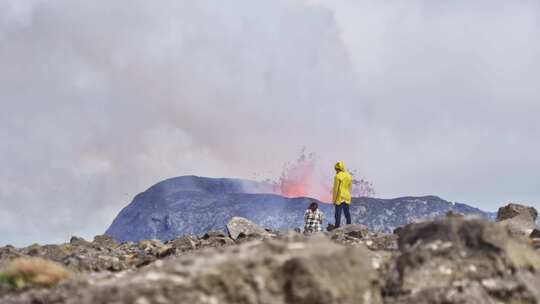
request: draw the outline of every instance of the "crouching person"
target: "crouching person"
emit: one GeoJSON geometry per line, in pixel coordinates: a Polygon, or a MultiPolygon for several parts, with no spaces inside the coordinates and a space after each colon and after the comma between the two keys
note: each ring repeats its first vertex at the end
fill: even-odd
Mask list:
{"type": "Polygon", "coordinates": [[[316,202],[312,202],[309,206],[307,210],[305,212],[304,218],[305,224],[304,229],[304,233],[311,233],[318,232],[322,231],[322,226],[323,218],[324,214],[318,209],[318,205],[316,202]]]}

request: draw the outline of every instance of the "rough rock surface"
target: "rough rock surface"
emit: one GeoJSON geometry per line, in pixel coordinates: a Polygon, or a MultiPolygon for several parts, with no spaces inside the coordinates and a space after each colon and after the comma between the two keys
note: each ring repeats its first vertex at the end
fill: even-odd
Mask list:
{"type": "Polygon", "coordinates": [[[405,226],[399,232],[399,244],[400,254],[389,264],[386,281],[387,285],[384,292],[388,303],[511,303],[536,303],[540,300],[538,296],[539,288],[533,284],[540,281],[540,254],[520,239],[513,239],[506,229],[496,224],[477,219],[459,218],[452,217],[444,219],[405,226]]]}
{"type": "MultiPolygon", "coordinates": [[[[235,240],[222,230],[212,230],[199,237],[187,235],[165,242],[159,240],[119,243],[100,235],[90,242],[75,237],[67,244],[38,246],[34,245],[20,249],[10,246],[0,247],[0,304],[78,304],[133,303],[137,304],[200,303],[255,303],[416,303],[464,304],[483,303],[540,303],[540,252],[531,247],[531,238],[516,237],[503,225],[472,217],[451,215],[446,218],[410,224],[397,229],[393,235],[369,231],[364,225],[346,225],[328,232],[302,234],[293,230],[252,234],[239,233],[235,240]],[[15,258],[35,256],[60,262],[76,275],[51,288],[13,287],[2,275],[2,268],[15,258]]],[[[255,227],[255,231],[264,231],[262,227],[255,227]]]]}
{"type": "Polygon", "coordinates": [[[255,235],[260,236],[266,235],[267,231],[261,227],[255,224],[247,219],[240,217],[234,217],[227,223],[226,227],[229,235],[233,240],[237,240],[240,235],[249,236],[255,235]]]}
{"type": "Polygon", "coordinates": [[[6,304],[23,303],[71,303],[88,304],[111,303],[181,303],[319,303],[383,303],[380,290],[382,285],[377,270],[374,268],[370,251],[362,247],[349,247],[337,244],[322,236],[306,237],[298,236],[303,241],[295,241],[283,239],[250,242],[220,251],[211,249],[155,263],[136,272],[129,272],[122,275],[71,281],[50,290],[33,290],[19,294],[12,294],[0,299],[6,304]]]}
{"type": "Polygon", "coordinates": [[[498,209],[496,221],[501,225],[507,228],[513,235],[529,236],[536,227],[536,222],[538,213],[536,209],[532,207],[516,204],[511,203],[498,209]]]}
{"type": "Polygon", "coordinates": [[[537,210],[533,207],[517,204],[511,203],[507,205],[500,208],[497,213],[496,221],[501,221],[517,217],[520,217],[526,220],[534,222],[536,221],[538,214],[537,210]]]}

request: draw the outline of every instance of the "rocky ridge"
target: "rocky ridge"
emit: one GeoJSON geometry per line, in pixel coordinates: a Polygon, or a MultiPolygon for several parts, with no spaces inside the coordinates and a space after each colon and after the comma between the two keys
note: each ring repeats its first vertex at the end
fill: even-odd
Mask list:
{"type": "MultiPolygon", "coordinates": [[[[170,240],[179,235],[192,234],[199,235],[211,230],[222,229],[233,216],[246,218],[263,227],[275,230],[295,229],[303,226],[303,215],[306,208],[314,199],[305,197],[289,198],[273,194],[270,186],[245,180],[225,179],[216,179],[192,176],[184,176],[165,180],[154,185],[138,195],[120,212],[105,233],[122,242],[149,239],[170,240]]],[[[475,215],[488,219],[495,219],[495,214],[483,211],[465,204],[450,202],[435,196],[424,196],[420,197],[404,197],[392,199],[381,199],[364,197],[353,198],[350,210],[353,222],[363,224],[373,231],[389,233],[398,227],[411,222],[442,217],[450,210],[469,215],[475,215]]],[[[324,225],[332,220],[333,208],[331,204],[319,203],[320,210],[325,213],[324,225]]]]}

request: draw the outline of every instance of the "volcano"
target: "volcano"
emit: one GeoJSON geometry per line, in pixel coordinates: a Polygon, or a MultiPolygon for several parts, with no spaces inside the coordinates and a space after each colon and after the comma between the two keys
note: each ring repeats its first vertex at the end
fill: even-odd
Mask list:
{"type": "MultiPolygon", "coordinates": [[[[310,202],[318,200],[306,197],[289,198],[272,193],[273,186],[266,183],[235,179],[219,178],[221,179],[192,176],[183,176],[165,180],[154,185],[134,198],[132,202],[121,211],[105,233],[120,242],[148,239],[170,240],[182,235],[199,235],[211,230],[222,229],[231,217],[238,216],[246,218],[266,228],[274,230],[285,230],[303,227],[303,214],[310,202]]],[[[425,196],[421,197],[404,197],[392,199],[381,199],[364,197],[352,198],[351,213],[353,223],[364,224],[374,231],[389,232],[398,227],[411,222],[443,216],[450,210],[460,213],[491,219],[495,217],[495,213],[489,213],[465,204],[449,202],[436,196],[425,196]]],[[[321,203],[319,208],[325,213],[324,226],[333,222],[333,205],[321,203]]]]}

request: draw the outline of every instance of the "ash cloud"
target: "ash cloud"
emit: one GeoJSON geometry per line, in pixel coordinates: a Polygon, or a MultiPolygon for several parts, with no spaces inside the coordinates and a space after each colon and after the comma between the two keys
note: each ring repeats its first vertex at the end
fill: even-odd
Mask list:
{"type": "Polygon", "coordinates": [[[137,193],[164,178],[188,174],[250,178],[255,173],[278,176],[284,163],[294,158],[303,145],[318,154],[321,166],[341,160],[375,183],[378,195],[385,197],[402,195],[433,194],[492,210],[510,199],[538,206],[540,171],[537,115],[540,111],[538,80],[540,76],[540,6],[535,0],[511,3],[504,1],[344,1],[242,0],[231,2],[209,1],[30,1],[4,0],[0,5],[0,167],[0,233],[3,243],[60,242],[75,234],[87,237],[103,232],[116,214],[137,193]]]}

